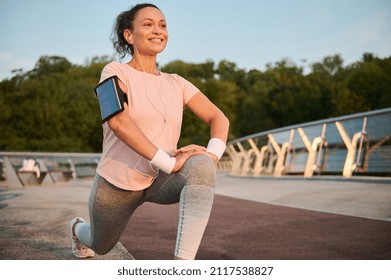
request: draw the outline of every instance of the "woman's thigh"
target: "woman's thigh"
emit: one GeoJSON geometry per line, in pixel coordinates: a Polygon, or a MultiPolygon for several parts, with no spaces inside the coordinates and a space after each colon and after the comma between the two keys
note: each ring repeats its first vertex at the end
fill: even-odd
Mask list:
{"type": "Polygon", "coordinates": [[[183,189],[186,185],[202,185],[214,187],[216,173],[214,164],[210,158],[204,155],[196,155],[189,158],[182,169],[177,173],[168,174],[161,172],[150,187],[146,190],[145,201],[161,204],[173,204],[179,202],[181,193],[183,189]]]}

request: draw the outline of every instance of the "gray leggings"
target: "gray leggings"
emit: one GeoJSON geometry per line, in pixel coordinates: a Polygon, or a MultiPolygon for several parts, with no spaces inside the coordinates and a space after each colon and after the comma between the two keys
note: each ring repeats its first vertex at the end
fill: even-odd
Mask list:
{"type": "Polygon", "coordinates": [[[161,204],[169,204],[180,203],[179,212],[179,218],[175,252],[175,256],[185,259],[194,259],[201,241],[204,231],[208,222],[213,202],[216,172],[215,167],[211,159],[204,155],[196,155],[189,158],[182,169],[178,173],[168,174],[161,172],[150,187],[141,191],[128,191],[115,187],[100,176],[96,175],[90,197],[89,205],[90,217],[90,224],[86,223],[79,224],[76,228],[76,234],[81,242],[99,254],[106,254],[117,244],[130,218],[136,209],[146,201],[161,204]]]}

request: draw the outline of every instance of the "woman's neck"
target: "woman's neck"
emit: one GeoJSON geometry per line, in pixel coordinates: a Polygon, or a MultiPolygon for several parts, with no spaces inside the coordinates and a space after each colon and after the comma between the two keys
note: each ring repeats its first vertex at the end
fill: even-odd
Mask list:
{"type": "Polygon", "coordinates": [[[146,73],[155,75],[159,75],[159,72],[156,67],[156,59],[151,58],[151,59],[146,58],[139,56],[135,55],[128,64],[135,69],[146,73]]]}

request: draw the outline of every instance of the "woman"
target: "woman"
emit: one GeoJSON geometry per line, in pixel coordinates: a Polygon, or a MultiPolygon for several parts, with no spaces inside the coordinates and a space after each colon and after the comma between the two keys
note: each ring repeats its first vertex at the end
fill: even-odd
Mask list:
{"type": "Polygon", "coordinates": [[[157,54],[163,51],[167,43],[168,33],[164,14],[153,4],[140,4],[118,15],[113,35],[114,47],[122,58],[127,54],[132,54],[132,59],[127,63],[111,62],[102,70],[101,81],[112,76],[117,76],[122,90],[127,94],[128,104],[124,104],[125,110],[113,117],[103,124],[103,150],[90,196],[89,206],[90,214],[90,225],[79,216],[71,221],[72,245],[74,255],[79,258],[91,257],[95,254],[106,254],[115,246],[134,211],[145,202],[164,204],[180,203],[178,229],[174,259],[194,259],[208,221],[214,197],[215,175],[214,162],[218,161],[224,151],[230,122],[219,109],[212,103],[193,85],[178,75],[163,73],[157,70],[156,65],[157,54]],[[177,143],[179,139],[183,110],[186,107],[211,127],[211,139],[206,148],[198,145],[190,145],[177,149],[177,143]]]}

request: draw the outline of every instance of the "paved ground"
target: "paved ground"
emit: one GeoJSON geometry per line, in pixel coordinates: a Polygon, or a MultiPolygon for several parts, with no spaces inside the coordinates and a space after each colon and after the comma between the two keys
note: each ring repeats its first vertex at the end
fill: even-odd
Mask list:
{"type": "Polygon", "coordinates": [[[387,221],[391,221],[391,178],[373,178],[365,177],[349,180],[338,177],[322,177],[318,179],[303,179],[296,177],[284,177],[280,179],[272,178],[238,177],[233,177],[226,174],[219,174],[218,179],[219,183],[215,193],[226,196],[277,205],[337,214],[381,220],[387,221]]]}
{"type": "MultiPolygon", "coordinates": [[[[70,221],[76,216],[82,216],[88,218],[88,211],[87,204],[91,181],[80,181],[67,184],[62,184],[47,186],[34,186],[17,189],[13,189],[1,188],[0,197],[11,197],[0,202],[3,206],[0,210],[0,259],[17,260],[64,260],[75,259],[71,252],[71,243],[69,225],[70,221]],[[10,195],[17,195],[13,197],[10,195]]],[[[108,254],[104,256],[97,256],[93,259],[105,260],[106,259],[112,260],[131,259],[133,258],[121,244],[117,244],[115,248],[108,254]]]]}
{"type": "MultiPolygon", "coordinates": [[[[376,260],[380,259],[391,260],[391,184],[386,182],[378,183],[366,180],[354,181],[280,179],[240,178],[231,177],[224,174],[219,174],[215,201],[210,220],[196,259],[228,260],[233,259],[310,260],[314,259],[337,260],[376,260]]],[[[164,206],[150,204],[145,204],[135,213],[120,242],[133,254],[136,259],[171,259],[175,242],[178,205],[164,206]]]]}
{"type": "MultiPolygon", "coordinates": [[[[294,178],[275,179],[259,178],[239,178],[231,177],[226,174],[219,174],[215,201],[211,217],[196,259],[378,259],[391,260],[391,186],[390,181],[361,180],[357,181],[335,180],[305,180],[294,178]]],[[[65,184],[26,187],[19,189],[10,189],[0,184],[0,259],[16,260],[21,259],[73,259],[70,249],[69,222],[76,214],[88,218],[87,204],[91,181],[78,181],[65,184]]],[[[133,216],[119,243],[109,254],[94,259],[147,259],[170,259],[175,245],[177,205],[165,206],[150,204],[144,204],[133,216]]]]}

